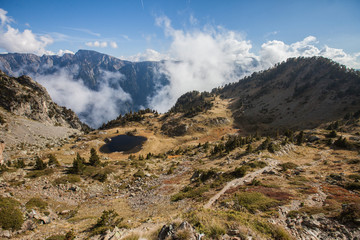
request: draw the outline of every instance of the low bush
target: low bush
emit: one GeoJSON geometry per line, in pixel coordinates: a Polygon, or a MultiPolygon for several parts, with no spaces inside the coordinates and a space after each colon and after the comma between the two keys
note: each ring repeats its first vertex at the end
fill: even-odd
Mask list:
{"type": "Polygon", "coordinates": [[[279,165],[282,169],[282,171],[286,171],[290,169],[296,169],[294,168],[298,167],[298,165],[294,163],[290,162],[286,162],[286,163],[279,164],[279,165]]]}
{"type": "Polygon", "coordinates": [[[30,178],[35,178],[43,176],[50,175],[54,173],[54,170],[49,168],[50,169],[38,170],[33,170],[27,173],[25,177],[30,178]]]}
{"type": "Polygon", "coordinates": [[[360,182],[354,182],[346,184],[345,188],[349,190],[360,190],[360,182]]]}
{"type": "Polygon", "coordinates": [[[53,235],[47,238],[45,239],[47,240],[68,240],[66,239],[65,239],[65,235],[53,235]]]}
{"type": "Polygon", "coordinates": [[[42,210],[46,209],[48,205],[48,203],[43,200],[42,199],[38,197],[33,197],[35,198],[31,198],[25,205],[28,210],[36,208],[42,210]]]}
{"type": "Polygon", "coordinates": [[[358,181],[359,179],[360,181],[360,174],[352,174],[348,176],[350,179],[358,181]]]}
{"type": "Polygon", "coordinates": [[[234,200],[234,204],[235,210],[241,210],[243,206],[245,208],[249,211],[249,212],[254,213],[258,210],[263,211],[267,211],[271,208],[279,205],[278,201],[265,196],[264,194],[257,192],[243,192],[240,194],[235,195],[234,200]]]}
{"type": "Polygon", "coordinates": [[[144,178],[145,176],[145,174],[142,170],[138,170],[137,172],[132,175],[136,178],[144,178]]]}
{"type": "Polygon", "coordinates": [[[74,184],[73,183],[81,182],[79,181],[81,180],[79,175],[69,174],[70,175],[66,175],[56,179],[52,182],[54,183],[52,184],[57,185],[70,183],[74,184]]]}
{"type": "Polygon", "coordinates": [[[23,215],[19,208],[21,204],[17,201],[11,198],[5,197],[0,197],[0,227],[5,230],[19,230],[24,222],[23,215]]]}
{"type": "Polygon", "coordinates": [[[133,233],[133,234],[127,236],[121,239],[126,240],[136,240],[140,239],[140,236],[137,234],[133,233]]]}
{"type": "Polygon", "coordinates": [[[233,177],[238,178],[244,177],[248,169],[248,167],[246,166],[242,166],[240,167],[235,169],[231,174],[233,177]]]}
{"type": "Polygon", "coordinates": [[[92,236],[103,234],[108,230],[113,230],[115,226],[117,226],[121,223],[123,219],[122,218],[118,218],[118,214],[113,210],[104,210],[102,214],[94,226],[90,229],[91,235],[92,236]]]}
{"type": "Polygon", "coordinates": [[[342,211],[338,217],[339,220],[344,223],[358,225],[356,226],[360,226],[360,220],[359,222],[360,216],[360,204],[358,203],[353,203],[355,204],[350,204],[345,207],[344,207],[342,211]]]}
{"type": "Polygon", "coordinates": [[[192,187],[188,186],[184,188],[178,193],[172,196],[171,197],[171,201],[175,202],[186,198],[197,199],[201,199],[203,193],[209,190],[209,186],[203,185],[205,186],[196,187],[192,187]]]}

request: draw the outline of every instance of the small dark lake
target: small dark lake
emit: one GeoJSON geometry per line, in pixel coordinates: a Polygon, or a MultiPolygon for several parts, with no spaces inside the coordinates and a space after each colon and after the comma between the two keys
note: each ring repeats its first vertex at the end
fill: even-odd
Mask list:
{"type": "Polygon", "coordinates": [[[108,142],[100,148],[100,151],[104,153],[121,152],[130,153],[134,153],[140,151],[143,144],[147,139],[146,137],[139,136],[119,135],[110,139],[112,140],[108,142]]]}

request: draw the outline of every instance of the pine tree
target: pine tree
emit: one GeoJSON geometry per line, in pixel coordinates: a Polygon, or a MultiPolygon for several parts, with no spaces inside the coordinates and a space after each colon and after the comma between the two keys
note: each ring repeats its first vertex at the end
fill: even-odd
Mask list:
{"type": "Polygon", "coordinates": [[[84,159],[82,158],[81,157],[79,153],[77,153],[77,157],[73,160],[73,163],[72,167],[70,171],[70,173],[77,174],[81,174],[83,171],[85,167],[84,164],[84,159]]]}
{"type": "Polygon", "coordinates": [[[246,153],[252,153],[253,151],[251,144],[248,144],[246,149],[246,153]]]}
{"type": "Polygon", "coordinates": [[[60,166],[60,165],[56,157],[54,156],[56,155],[51,154],[47,157],[49,158],[48,165],[50,166],[54,165],[55,166],[60,166]]]}
{"type": "Polygon", "coordinates": [[[37,170],[42,170],[46,169],[47,165],[46,167],[46,163],[43,162],[43,160],[41,160],[37,155],[35,164],[34,169],[37,170]]]}
{"type": "Polygon", "coordinates": [[[297,136],[297,145],[299,145],[300,146],[304,141],[305,140],[304,133],[302,130],[297,136]]]}
{"type": "Polygon", "coordinates": [[[99,156],[98,156],[96,151],[93,147],[90,152],[91,155],[89,159],[89,164],[92,166],[97,166],[101,164],[101,162],[99,156]]]}

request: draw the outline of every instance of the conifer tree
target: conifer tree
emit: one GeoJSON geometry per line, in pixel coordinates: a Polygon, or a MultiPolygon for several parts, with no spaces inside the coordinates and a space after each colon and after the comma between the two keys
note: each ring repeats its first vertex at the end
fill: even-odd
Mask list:
{"type": "Polygon", "coordinates": [[[81,174],[83,171],[85,166],[84,165],[84,159],[79,155],[81,154],[77,153],[77,157],[73,160],[73,164],[71,169],[70,172],[74,174],[81,174]]]}
{"type": "Polygon", "coordinates": [[[46,169],[47,165],[46,167],[46,163],[43,162],[43,160],[41,160],[37,155],[35,164],[34,169],[37,170],[42,170],[46,169]]]}
{"type": "Polygon", "coordinates": [[[93,147],[90,152],[89,164],[92,166],[96,166],[100,165],[101,162],[99,156],[98,156],[96,151],[93,147]]]}

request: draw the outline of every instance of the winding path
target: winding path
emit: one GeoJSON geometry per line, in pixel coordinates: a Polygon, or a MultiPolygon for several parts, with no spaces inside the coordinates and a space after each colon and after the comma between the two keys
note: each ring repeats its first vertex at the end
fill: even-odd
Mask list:
{"type": "Polygon", "coordinates": [[[274,159],[267,159],[267,162],[269,165],[256,171],[250,173],[241,178],[238,178],[231,181],[226,184],[221,191],[220,191],[210,199],[209,200],[204,206],[205,209],[209,209],[215,201],[217,201],[228,189],[242,185],[246,182],[250,182],[251,181],[256,177],[263,173],[264,171],[268,171],[273,169],[277,164],[279,162],[274,159]]]}

